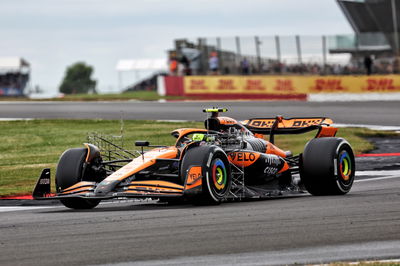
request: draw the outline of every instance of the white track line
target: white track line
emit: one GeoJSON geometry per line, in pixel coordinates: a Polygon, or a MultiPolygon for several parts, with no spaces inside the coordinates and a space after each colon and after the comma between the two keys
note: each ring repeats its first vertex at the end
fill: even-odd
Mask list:
{"type": "Polygon", "coordinates": [[[382,180],[391,179],[400,178],[400,176],[389,176],[385,177],[374,178],[362,179],[356,180],[354,181],[355,183],[362,182],[375,181],[382,180]]]}
{"type": "Polygon", "coordinates": [[[366,128],[374,130],[389,131],[400,131],[400,126],[388,126],[374,125],[356,124],[346,124],[334,123],[333,126],[343,128],[353,127],[358,128],[366,128]]]}
{"type": "Polygon", "coordinates": [[[355,175],[357,176],[355,177],[361,177],[366,176],[371,177],[373,178],[362,179],[356,180],[353,182],[363,182],[374,181],[383,180],[387,179],[400,178],[400,170],[373,170],[369,171],[356,171],[355,175]],[[379,177],[374,178],[374,176],[381,176],[379,177]]]}
{"type": "Polygon", "coordinates": [[[370,101],[396,101],[400,100],[400,93],[395,93],[328,93],[312,94],[308,94],[307,100],[310,102],[335,102],[333,101],[342,102],[346,102],[353,101],[351,102],[370,101]]]}
{"type": "Polygon", "coordinates": [[[34,210],[42,209],[55,208],[60,207],[60,205],[56,206],[1,206],[0,208],[0,212],[6,212],[17,211],[34,210]]]}

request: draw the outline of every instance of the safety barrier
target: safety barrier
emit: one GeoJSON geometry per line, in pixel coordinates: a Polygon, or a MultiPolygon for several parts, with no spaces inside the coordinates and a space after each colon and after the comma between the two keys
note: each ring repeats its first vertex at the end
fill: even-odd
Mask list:
{"type": "Polygon", "coordinates": [[[372,76],[196,76],[174,77],[165,77],[163,81],[166,90],[160,93],[164,95],[184,96],[205,99],[301,99],[306,100],[308,95],[323,94],[359,94],[373,94],[400,93],[400,75],[376,75],[372,76]]]}

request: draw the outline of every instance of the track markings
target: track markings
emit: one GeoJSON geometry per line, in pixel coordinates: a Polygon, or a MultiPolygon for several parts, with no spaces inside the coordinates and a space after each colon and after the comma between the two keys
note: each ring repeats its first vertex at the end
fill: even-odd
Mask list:
{"type": "Polygon", "coordinates": [[[361,154],[355,156],[357,157],[387,157],[396,156],[400,156],[400,153],[373,153],[369,154],[361,154]]]}
{"type": "Polygon", "coordinates": [[[0,207],[0,212],[6,212],[17,211],[34,210],[43,209],[54,208],[61,207],[59,206],[4,206],[0,207]]]}

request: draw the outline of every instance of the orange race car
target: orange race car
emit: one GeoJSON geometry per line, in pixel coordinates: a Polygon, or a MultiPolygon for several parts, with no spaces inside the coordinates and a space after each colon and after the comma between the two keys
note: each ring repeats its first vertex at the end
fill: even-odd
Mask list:
{"type": "Polygon", "coordinates": [[[103,145],[85,144],[84,148],[67,149],[60,157],[55,175],[56,195],[50,194],[50,169],[44,169],[33,192],[34,199],[58,199],[67,207],[77,209],[88,209],[97,206],[101,200],[113,198],[157,198],[163,201],[188,201],[197,204],[213,204],[228,200],[273,197],[291,194],[302,193],[306,190],[313,195],[330,195],[345,194],[351,190],[355,173],[355,163],[353,150],[348,142],[342,138],[335,138],[337,128],[331,126],[332,120],[328,118],[317,117],[284,119],[281,115],[274,118],[255,118],[239,122],[231,118],[218,116],[222,112],[227,112],[225,108],[212,108],[202,110],[211,114],[205,121],[205,129],[186,128],[174,130],[171,135],[177,139],[174,146],[151,146],[148,141],[137,141],[135,145],[141,147],[140,151],[131,152],[99,136],[96,140],[102,140],[103,145]],[[306,132],[317,129],[317,135],[306,144],[303,153],[294,156],[290,151],[284,151],[274,145],[274,135],[279,134],[297,134],[306,132]],[[269,141],[264,139],[264,135],[269,135],[269,141]],[[144,148],[152,148],[144,152],[144,148]],[[104,149],[104,143],[109,147],[104,149]]]}

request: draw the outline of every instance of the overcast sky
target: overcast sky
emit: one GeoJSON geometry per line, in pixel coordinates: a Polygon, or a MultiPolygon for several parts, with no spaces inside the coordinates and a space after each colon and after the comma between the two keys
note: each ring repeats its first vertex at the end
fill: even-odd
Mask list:
{"type": "Polygon", "coordinates": [[[118,81],[115,66],[119,59],[158,58],[166,57],[166,50],[173,48],[173,40],[178,38],[247,36],[290,35],[316,35],[347,34],[353,32],[335,0],[163,0],[22,0],[0,0],[0,56],[19,56],[31,63],[32,73],[31,85],[39,85],[46,90],[57,90],[65,71],[66,67],[78,61],[83,61],[95,67],[94,78],[98,80],[99,91],[117,90],[118,81]]]}

